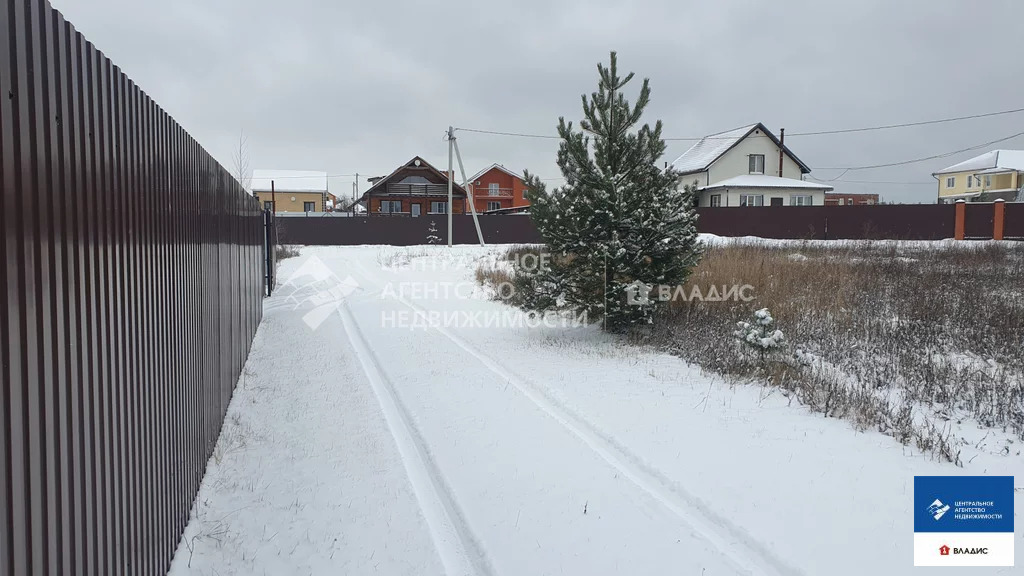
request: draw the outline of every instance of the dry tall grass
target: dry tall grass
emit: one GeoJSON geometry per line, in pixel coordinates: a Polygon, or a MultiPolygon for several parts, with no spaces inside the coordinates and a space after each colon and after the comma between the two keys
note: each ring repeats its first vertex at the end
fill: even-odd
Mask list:
{"type": "Polygon", "coordinates": [[[828,247],[806,243],[789,245],[749,244],[710,248],[686,288],[751,284],[756,298],[753,302],[713,302],[690,300],[672,302],[653,330],[633,335],[635,339],[665,347],[710,371],[766,380],[794,392],[801,402],[830,416],[845,417],[865,428],[873,427],[951,461],[957,461],[957,452],[943,421],[973,417],[981,426],[1006,428],[1024,440],[1024,248],[994,243],[940,249],[887,242],[828,247]],[[789,354],[767,366],[735,343],[731,328],[757,308],[768,308],[790,343],[789,354]]]}
{"type": "MultiPolygon", "coordinates": [[[[707,370],[780,387],[793,398],[828,416],[846,418],[863,429],[873,428],[944,459],[958,463],[958,450],[948,422],[973,418],[980,426],[1006,429],[1024,440],[1024,246],[996,243],[938,246],[915,243],[876,242],[824,245],[817,243],[749,243],[710,247],[682,292],[691,295],[695,286],[705,295],[713,285],[721,293],[736,285],[752,285],[754,301],[677,300],[670,303],[651,328],[632,333],[632,341],[664,348],[707,370]],[[741,345],[733,334],[737,321],[747,319],[758,308],[768,308],[789,342],[786,352],[767,362],[741,345]]],[[[516,282],[515,274],[502,269],[480,269],[476,278],[482,283],[516,282]]],[[[509,252],[509,257],[537,248],[517,247],[509,252]]]]}

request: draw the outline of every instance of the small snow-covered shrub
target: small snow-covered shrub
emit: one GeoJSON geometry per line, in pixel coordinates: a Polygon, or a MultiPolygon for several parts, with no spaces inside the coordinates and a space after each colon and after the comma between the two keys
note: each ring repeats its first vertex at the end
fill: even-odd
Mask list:
{"type": "Polygon", "coordinates": [[[427,244],[434,245],[443,243],[441,237],[437,235],[438,230],[434,221],[429,222],[428,235],[426,239],[427,244]]]}
{"type": "Polygon", "coordinates": [[[766,307],[754,312],[752,322],[741,321],[736,324],[738,328],[733,334],[742,342],[762,355],[783,348],[785,344],[785,337],[783,332],[775,327],[775,321],[766,307]]]}
{"type": "Polygon", "coordinates": [[[278,261],[299,256],[300,252],[299,248],[295,246],[285,245],[279,245],[276,246],[276,250],[275,259],[278,261]]]}

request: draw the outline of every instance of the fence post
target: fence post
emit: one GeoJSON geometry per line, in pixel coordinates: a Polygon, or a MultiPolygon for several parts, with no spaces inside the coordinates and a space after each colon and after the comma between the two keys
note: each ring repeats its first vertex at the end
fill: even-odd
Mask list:
{"type": "Polygon", "coordinates": [[[993,240],[1003,240],[1004,236],[1005,204],[1003,199],[996,199],[994,203],[994,221],[993,240]]]}
{"type": "Polygon", "coordinates": [[[955,219],[954,238],[957,240],[963,240],[965,236],[965,218],[966,206],[965,201],[961,199],[956,201],[955,208],[955,219]]]}

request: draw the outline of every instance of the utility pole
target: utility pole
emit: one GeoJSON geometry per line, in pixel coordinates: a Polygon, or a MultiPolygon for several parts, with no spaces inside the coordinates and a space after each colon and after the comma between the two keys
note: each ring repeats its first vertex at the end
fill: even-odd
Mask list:
{"type": "Polygon", "coordinates": [[[784,152],[784,139],[785,129],[781,127],[780,132],[780,139],[779,162],[779,166],[778,175],[781,179],[783,176],[784,152]]]}
{"type": "Polygon", "coordinates": [[[272,211],[275,216],[276,216],[276,197],[275,184],[273,180],[271,180],[272,202],[272,211]]]}
{"type": "Polygon", "coordinates": [[[449,126],[448,133],[448,152],[449,156],[448,169],[448,202],[447,206],[448,240],[448,246],[451,248],[453,244],[452,235],[453,222],[452,217],[453,193],[453,157],[454,131],[452,126],[449,126]]]}

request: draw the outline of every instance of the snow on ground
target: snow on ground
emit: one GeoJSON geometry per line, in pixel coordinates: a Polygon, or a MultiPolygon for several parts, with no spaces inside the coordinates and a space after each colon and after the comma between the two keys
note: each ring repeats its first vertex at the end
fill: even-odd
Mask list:
{"type": "MultiPolygon", "coordinates": [[[[674,357],[624,345],[591,327],[535,325],[475,288],[475,262],[501,249],[473,247],[384,247],[304,248],[301,257],[283,261],[279,276],[287,284],[266,302],[265,316],[172,570],[171,574],[480,574],[484,575],[601,574],[908,574],[913,570],[913,475],[1006,474],[1024,477],[1024,458],[979,450],[963,468],[935,462],[881,434],[856,432],[849,424],[810,413],[772,390],[738,385],[703,374],[674,357]]],[[[986,569],[985,573],[1014,573],[1013,569],[986,569]]]]}

